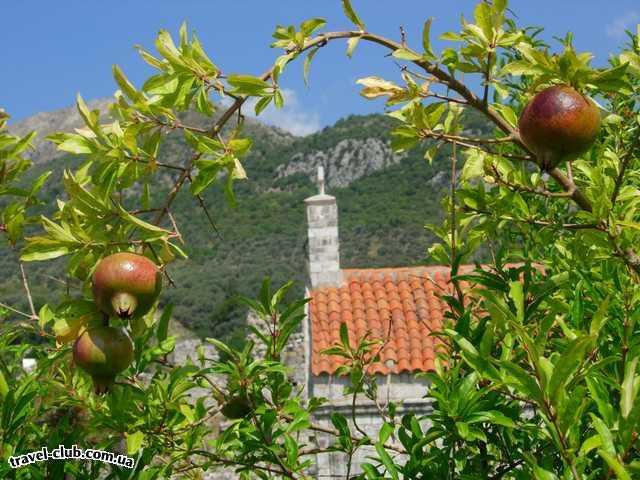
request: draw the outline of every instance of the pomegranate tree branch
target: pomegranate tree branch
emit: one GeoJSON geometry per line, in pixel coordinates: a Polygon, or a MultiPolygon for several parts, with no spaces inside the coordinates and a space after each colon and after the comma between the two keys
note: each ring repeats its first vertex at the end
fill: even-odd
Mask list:
{"type": "Polygon", "coordinates": [[[32,315],[29,314],[16,309],[7,304],[0,302],[0,307],[4,308],[12,312],[30,319],[32,319],[32,315]]]}
{"type": "Polygon", "coordinates": [[[21,273],[24,290],[25,290],[27,297],[31,313],[31,319],[36,320],[39,318],[36,312],[31,292],[29,286],[25,270],[22,262],[20,262],[19,265],[21,273]]]}
{"type": "Polygon", "coordinates": [[[511,182],[503,178],[495,165],[491,165],[491,169],[492,175],[496,182],[507,187],[512,190],[520,191],[534,194],[550,198],[561,198],[570,196],[569,192],[553,192],[543,188],[535,188],[511,182]]]}

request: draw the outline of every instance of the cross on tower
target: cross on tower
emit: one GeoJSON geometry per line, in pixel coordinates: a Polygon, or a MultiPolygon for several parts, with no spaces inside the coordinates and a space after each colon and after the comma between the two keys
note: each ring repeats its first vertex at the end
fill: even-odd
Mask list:
{"type": "Polygon", "coordinates": [[[325,193],[325,179],[324,170],[323,166],[318,166],[317,177],[319,185],[319,193],[322,195],[326,194],[325,193]]]}

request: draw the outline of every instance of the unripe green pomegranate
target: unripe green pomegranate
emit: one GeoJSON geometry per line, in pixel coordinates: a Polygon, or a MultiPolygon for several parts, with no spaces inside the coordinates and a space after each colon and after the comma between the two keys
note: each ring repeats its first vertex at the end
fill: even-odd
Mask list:
{"type": "Polygon", "coordinates": [[[96,393],[101,394],[107,392],[114,381],[117,374],[126,369],[133,360],[133,345],[131,339],[123,329],[106,326],[100,326],[85,330],[76,340],[73,347],[73,357],[75,364],[84,370],[92,377],[96,393]]]}
{"type": "Polygon", "coordinates": [[[252,410],[248,398],[244,395],[237,395],[228,400],[222,407],[220,411],[224,416],[230,419],[241,419],[245,417],[250,414],[252,410]]]}
{"type": "Polygon", "coordinates": [[[600,129],[601,121],[599,109],[591,99],[581,94],[571,87],[566,85],[559,85],[550,87],[538,93],[528,104],[523,111],[519,121],[519,128],[521,137],[526,146],[537,156],[540,166],[545,170],[551,170],[560,163],[575,158],[590,148],[596,139],[600,129]]]}
{"type": "Polygon", "coordinates": [[[162,285],[161,273],[153,261],[144,256],[128,252],[121,252],[105,257],[99,262],[93,275],[93,292],[98,308],[108,315],[123,318],[139,318],[149,311],[159,296],[162,285]]]}

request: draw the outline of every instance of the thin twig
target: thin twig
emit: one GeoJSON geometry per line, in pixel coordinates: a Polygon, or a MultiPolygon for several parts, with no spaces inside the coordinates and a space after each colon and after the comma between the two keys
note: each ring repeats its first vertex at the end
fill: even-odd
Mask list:
{"type": "Polygon", "coordinates": [[[570,198],[570,192],[553,192],[546,189],[536,188],[529,187],[524,185],[518,184],[505,180],[500,173],[495,165],[491,165],[491,169],[494,178],[496,182],[505,186],[512,190],[515,190],[538,195],[551,198],[570,198]]]}
{"type": "Polygon", "coordinates": [[[614,185],[614,189],[611,198],[611,204],[614,205],[616,201],[624,179],[625,174],[629,164],[633,157],[633,153],[635,149],[640,143],[640,135],[636,134],[636,138],[634,142],[630,148],[626,151],[624,156],[622,160],[620,169],[614,185]]]}
{"type": "Polygon", "coordinates": [[[29,305],[31,312],[31,319],[36,320],[39,318],[36,312],[31,292],[29,286],[25,270],[22,262],[19,262],[20,269],[22,278],[23,286],[26,293],[29,305]]]}
{"type": "Polygon", "coordinates": [[[451,253],[452,267],[451,276],[454,277],[453,282],[454,286],[459,302],[462,303],[464,298],[461,290],[459,281],[455,278],[457,275],[457,267],[453,270],[453,263],[458,264],[456,258],[457,252],[456,241],[457,243],[456,234],[457,227],[456,208],[456,200],[457,154],[457,143],[454,141],[452,145],[451,168],[451,213],[450,211],[451,219],[451,253]]]}
{"type": "Polygon", "coordinates": [[[29,314],[16,309],[4,303],[0,302],[0,307],[4,308],[15,313],[30,319],[32,319],[32,315],[29,314]]]}
{"type": "Polygon", "coordinates": [[[181,233],[178,228],[177,222],[176,221],[173,215],[169,210],[167,213],[173,228],[177,235],[178,240],[184,245],[185,243],[181,233]]]}
{"type": "Polygon", "coordinates": [[[200,206],[203,210],[211,226],[220,240],[223,240],[222,234],[221,234],[216,225],[211,215],[202,195],[198,194],[196,197],[198,201],[200,206]]]}

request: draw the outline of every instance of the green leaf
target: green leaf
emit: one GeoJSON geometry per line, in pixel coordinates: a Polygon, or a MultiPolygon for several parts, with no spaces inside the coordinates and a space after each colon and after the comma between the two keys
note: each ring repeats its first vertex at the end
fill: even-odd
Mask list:
{"type": "Polygon", "coordinates": [[[284,99],[280,89],[277,89],[274,93],[274,104],[277,109],[281,109],[283,107],[284,103],[284,99]]]}
{"type": "Polygon", "coordinates": [[[173,65],[179,67],[185,67],[185,63],[181,57],[181,53],[176,47],[170,35],[166,30],[162,29],[159,33],[157,39],[156,37],[155,45],[158,51],[164,57],[173,65]]]}
{"type": "Polygon", "coordinates": [[[224,194],[226,202],[232,207],[235,208],[237,204],[235,194],[233,190],[233,181],[235,177],[232,173],[235,169],[227,175],[226,181],[224,185],[224,194]]]}
{"type": "Polygon", "coordinates": [[[482,423],[486,422],[511,428],[514,428],[516,425],[514,421],[503,413],[497,410],[491,410],[489,411],[484,411],[472,413],[466,420],[466,423],[471,424],[478,423],[482,423]]]}
{"type": "Polygon", "coordinates": [[[94,131],[98,129],[98,121],[97,114],[94,115],[88,108],[79,92],[76,97],[76,101],[77,109],[84,121],[86,125],[94,131]]]}
{"type": "Polygon", "coordinates": [[[433,17],[430,17],[425,23],[423,29],[422,36],[422,40],[423,48],[427,57],[431,59],[436,58],[432,50],[430,38],[430,31],[433,20],[433,17]]]}
{"type": "Polygon", "coordinates": [[[534,465],[533,471],[535,479],[536,480],[558,480],[558,478],[554,473],[547,470],[537,465],[534,465]]]}
{"type": "Polygon", "coordinates": [[[493,0],[493,6],[496,11],[500,14],[504,13],[507,7],[508,0],[493,0]]]}
{"type": "Polygon", "coordinates": [[[139,431],[134,432],[136,433],[128,434],[126,436],[127,451],[128,455],[136,454],[141,447],[145,437],[143,432],[139,431]]]}
{"type": "Polygon", "coordinates": [[[54,320],[54,313],[51,309],[48,304],[44,304],[40,309],[38,315],[38,323],[41,329],[44,329],[48,323],[54,320]]]}
{"type": "Polygon", "coordinates": [[[89,140],[84,137],[80,135],[74,134],[66,134],[66,140],[59,144],[57,148],[59,150],[74,154],[88,154],[93,153],[92,144],[89,140]]]}
{"type": "Polygon", "coordinates": [[[146,232],[154,234],[159,234],[162,236],[169,235],[171,232],[162,228],[144,221],[136,216],[132,215],[120,205],[118,204],[117,208],[122,218],[128,222],[134,225],[138,228],[146,232]]]}
{"type": "Polygon", "coordinates": [[[584,441],[578,453],[582,456],[588,454],[592,450],[601,446],[602,444],[602,439],[599,434],[597,434],[590,437],[584,441]]]}
{"type": "Polygon", "coordinates": [[[347,44],[347,57],[352,58],[354,52],[361,38],[361,37],[357,36],[359,37],[352,37],[348,39],[347,44]]]}
{"type": "Polygon", "coordinates": [[[333,425],[338,431],[341,437],[343,437],[349,446],[351,442],[351,436],[349,427],[347,421],[344,416],[336,412],[331,414],[330,419],[333,425]]]}
{"type": "Polygon", "coordinates": [[[457,432],[460,437],[465,440],[470,440],[470,432],[469,425],[465,422],[459,421],[455,423],[455,424],[457,432]]]}
{"type": "Polygon", "coordinates": [[[564,353],[560,357],[554,366],[554,371],[547,389],[549,397],[553,399],[557,397],[558,390],[570,380],[573,373],[584,360],[585,355],[587,351],[593,344],[593,337],[589,336],[584,336],[576,339],[571,342],[564,353]]]}
{"type": "MultiPolygon", "coordinates": [[[[526,371],[521,367],[514,363],[506,360],[502,360],[498,362],[498,366],[504,369],[508,374],[514,378],[517,383],[517,387],[521,389],[524,395],[531,398],[536,401],[542,402],[544,397],[543,396],[539,386],[532,374],[526,371]]],[[[513,381],[508,377],[503,375],[504,381],[513,385],[513,381]]]]}
{"type": "Polygon", "coordinates": [[[343,347],[344,347],[347,351],[350,347],[347,324],[344,322],[340,324],[340,326],[339,333],[341,342],[343,347]]]}
{"type": "Polygon", "coordinates": [[[183,48],[188,45],[188,37],[187,26],[186,21],[181,24],[181,25],[179,29],[180,47],[183,48]]]}
{"type": "Polygon", "coordinates": [[[43,227],[53,240],[64,243],[77,243],[77,239],[70,230],[68,224],[59,225],[54,222],[46,217],[42,215],[41,219],[43,227]]]}
{"type": "Polygon", "coordinates": [[[412,51],[405,48],[399,48],[392,53],[393,57],[404,60],[411,61],[418,61],[422,59],[422,57],[416,53],[412,51]]]}
{"type": "Polygon", "coordinates": [[[459,34],[454,32],[446,32],[439,37],[439,38],[443,40],[454,41],[464,41],[463,37],[459,34]]]}
{"type": "Polygon", "coordinates": [[[4,399],[7,395],[9,392],[9,387],[4,375],[2,371],[0,369],[0,397],[4,399]]]}
{"type": "Polygon", "coordinates": [[[376,451],[382,463],[385,467],[387,471],[391,476],[393,480],[399,480],[398,470],[396,468],[392,458],[390,456],[383,445],[380,443],[376,443],[375,446],[376,451]]]}
{"type": "Polygon", "coordinates": [[[510,282],[509,296],[514,303],[516,307],[517,316],[516,317],[518,322],[521,324],[524,322],[524,300],[523,285],[519,281],[510,282]]]}
{"type": "Polygon", "coordinates": [[[505,65],[497,74],[498,77],[509,75],[519,76],[526,75],[539,75],[545,72],[544,69],[537,65],[533,64],[528,61],[524,60],[516,60],[505,65]]]}
{"type": "Polygon", "coordinates": [[[260,98],[261,99],[256,102],[255,108],[255,112],[256,116],[260,114],[270,103],[273,99],[273,96],[267,96],[260,98]]]}
{"type": "Polygon", "coordinates": [[[33,238],[27,239],[27,244],[21,254],[20,259],[25,262],[50,260],[71,253],[71,248],[56,241],[51,241],[50,239],[41,237],[35,237],[33,238]]]}
{"type": "Polygon", "coordinates": [[[63,183],[66,191],[76,208],[88,215],[97,215],[109,212],[108,206],[81,185],[73,174],[68,170],[64,170],[63,175],[63,183]]]}
{"type": "Polygon", "coordinates": [[[586,376],[585,381],[590,393],[591,397],[596,403],[600,415],[606,422],[610,424],[614,422],[614,418],[618,415],[614,413],[613,403],[610,398],[609,393],[603,382],[598,380],[596,376],[586,376]]]}
{"type": "Polygon", "coordinates": [[[249,75],[228,75],[227,82],[234,88],[236,93],[239,93],[251,95],[258,95],[263,94],[265,89],[269,88],[270,84],[260,78],[249,75]]]}
{"type": "Polygon", "coordinates": [[[394,430],[395,430],[393,425],[387,422],[385,422],[380,429],[379,434],[379,443],[384,444],[386,443],[389,437],[393,434],[394,430]]]}
{"type": "Polygon", "coordinates": [[[325,19],[319,18],[313,18],[303,22],[301,25],[301,32],[307,37],[313,34],[317,30],[323,27],[326,23],[325,19]]]}
{"type": "Polygon", "coordinates": [[[132,100],[136,102],[142,100],[143,98],[142,96],[128,79],[122,71],[118,65],[113,65],[113,75],[116,82],[124,94],[132,100]]]}
{"type": "Polygon", "coordinates": [[[179,83],[179,79],[177,75],[166,75],[162,74],[160,75],[152,76],[146,81],[142,88],[145,91],[151,94],[160,95],[168,95],[173,93],[177,90],[179,83]]]}
{"type": "Polygon", "coordinates": [[[596,337],[597,337],[604,323],[606,314],[607,314],[611,295],[609,294],[600,304],[595,314],[593,315],[590,327],[590,335],[596,337]]]}
{"type": "Polygon", "coordinates": [[[46,181],[52,173],[52,171],[46,171],[37,178],[31,185],[30,191],[29,192],[29,196],[33,197],[34,196],[39,192],[45,183],[46,181]]]}
{"type": "Polygon", "coordinates": [[[607,463],[611,469],[615,474],[619,480],[632,480],[632,478],[621,463],[615,455],[608,452],[604,450],[599,449],[598,453],[607,463]]]}
{"type": "Polygon", "coordinates": [[[170,321],[173,309],[173,304],[170,303],[164,308],[157,327],[156,335],[159,342],[163,341],[167,338],[168,332],[169,321],[170,321]]]}
{"type": "Polygon", "coordinates": [[[316,47],[309,52],[304,61],[303,72],[304,81],[307,86],[309,85],[309,71],[311,63],[313,59],[313,58],[319,49],[321,47],[316,47]]]}
{"type": "Polygon", "coordinates": [[[284,439],[285,447],[287,458],[288,463],[291,465],[295,464],[295,463],[298,458],[299,449],[296,440],[289,435],[285,435],[284,439]]]}
{"type": "Polygon", "coordinates": [[[491,41],[493,37],[493,25],[491,7],[486,2],[482,1],[483,2],[478,3],[474,11],[474,17],[477,24],[481,29],[483,33],[485,38],[489,41],[491,41]]]}
{"type": "Polygon", "coordinates": [[[347,17],[354,25],[358,26],[361,31],[365,31],[365,27],[363,23],[356,13],[351,4],[351,0],[342,0],[342,4],[344,12],[347,17]]]}
{"type": "Polygon", "coordinates": [[[593,425],[596,430],[601,438],[602,442],[603,451],[615,457],[616,452],[612,433],[602,419],[599,418],[592,413],[590,413],[593,425]]]}
{"type": "Polygon", "coordinates": [[[634,388],[634,383],[637,364],[640,357],[636,356],[625,365],[625,370],[624,379],[621,388],[620,408],[623,418],[627,418],[634,404],[636,392],[634,388]]]}
{"type": "Polygon", "coordinates": [[[136,45],[135,47],[145,62],[157,69],[162,70],[164,66],[163,62],[155,57],[139,45],[136,45]]]}

